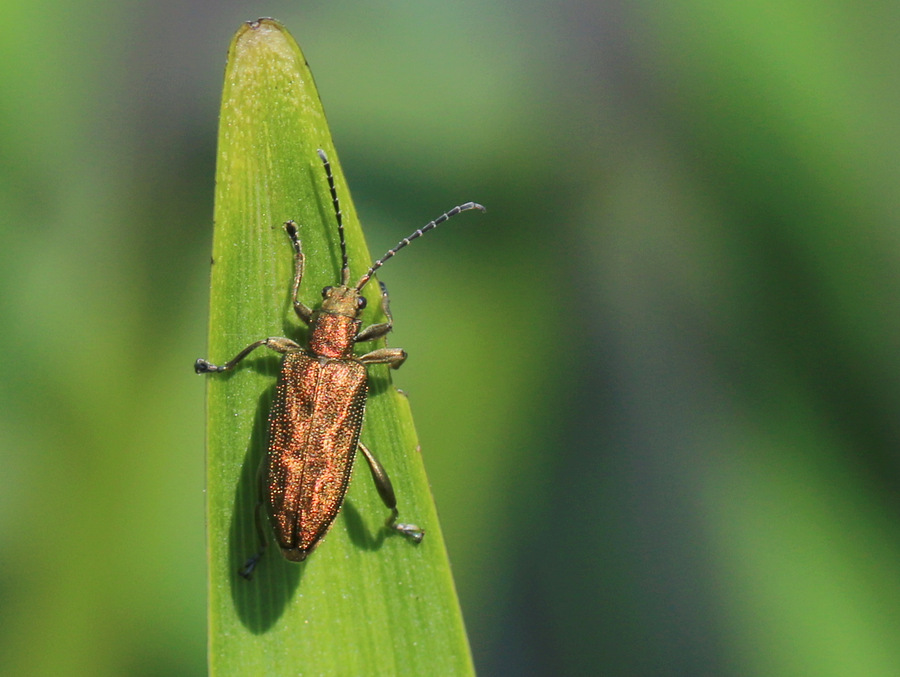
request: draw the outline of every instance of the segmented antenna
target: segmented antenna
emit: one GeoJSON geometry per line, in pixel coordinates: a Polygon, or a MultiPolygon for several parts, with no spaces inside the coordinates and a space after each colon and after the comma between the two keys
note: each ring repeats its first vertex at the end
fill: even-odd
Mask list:
{"type": "Polygon", "coordinates": [[[402,240],[398,244],[379,259],[375,261],[367,272],[360,280],[356,286],[356,290],[360,291],[365,284],[370,280],[375,271],[396,254],[400,250],[408,245],[414,240],[420,237],[430,230],[435,228],[442,223],[464,211],[475,209],[485,212],[485,208],[480,204],[473,202],[468,202],[453,208],[402,240]]]}
{"type": "Polygon", "coordinates": [[[318,149],[318,154],[323,164],[326,174],[330,190],[338,227],[342,258],[341,274],[342,278],[341,284],[346,286],[349,282],[349,264],[342,218],[342,214],[329,161],[326,154],[322,149],[318,149]]]}

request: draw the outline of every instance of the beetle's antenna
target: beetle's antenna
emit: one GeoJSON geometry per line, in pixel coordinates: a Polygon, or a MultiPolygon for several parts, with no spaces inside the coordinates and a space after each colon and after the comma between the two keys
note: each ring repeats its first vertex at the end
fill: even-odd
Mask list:
{"type": "Polygon", "coordinates": [[[323,164],[326,174],[330,190],[337,221],[342,256],[341,279],[342,286],[349,284],[349,265],[341,210],[329,161],[325,152],[321,148],[317,152],[323,164]]]}
{"type": "Polygon", "coordinates": [[[414,240],[420,237],[430,230],[435,228],[442,223],[464,211],[475,209],[485,212],[486,208],[476,202],[468,202],[453,208],[402,240],[398,244],[379,259],[375,261],[367,272],[360,280],[356,286],[357,291],[361,290],[364,285],[370,280],[375,271],[396,254],[400,250],[408,245],[414,240]]]}

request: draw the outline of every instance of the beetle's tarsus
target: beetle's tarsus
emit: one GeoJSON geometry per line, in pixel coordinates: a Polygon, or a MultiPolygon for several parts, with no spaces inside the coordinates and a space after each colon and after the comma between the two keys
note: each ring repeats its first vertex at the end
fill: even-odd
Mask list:
{"type": "Polygon", "coordinates": [[[203,359],[198,359],[195,363],[194,367],[197,374],[220,372],[224,371],[224,367],[217,366],[203,359]]]}
{"type": "Polygon", "coordinates": [[[415,543],[420,543],[423,539],[426,532],[415,524],[397,523],[399,513],[396,507],[392,509],[392,513],[386,522],[387,527],[398,532],[415,543]]]}
{"type": "Polygon", "coordinates": [[[238,572],[241,577],[247,580],[251,580],[253,572],[256,566],[261,559],[262,553],[258,553],[252,557],[240,568],[238,572]]]}
{"type": "Polygon", "coordinates": [[[402,524],[392,524],[392,528],[400,533],[414,543],[418,544],[424,539],[425,531],[414,524],[402,524]]]}

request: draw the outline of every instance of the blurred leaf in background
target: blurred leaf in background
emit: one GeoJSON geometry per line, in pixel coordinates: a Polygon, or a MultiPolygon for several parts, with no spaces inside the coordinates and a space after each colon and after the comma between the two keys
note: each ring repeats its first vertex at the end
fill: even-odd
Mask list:
{"type": "Polygon", "coordinates": [[[388,277],[399,344],[411,354],[395,383],[409,394],[480,674],[891,675],[899,663],[898,403],[900,396],[898,241],[898,9],[893,3],[568,2],[394,3],[371,9],[354,4],[155,3],[131,7],[102,2],[9,4],[0,55],[0,337],[3,341],[0,388],[0,672],[13,675],[202,674],[204,670],[202,384],[191,372],[192,361],[203,354],[216,119],[225,49],[240,22],[271,13],[286,23],[310,61],[371,248],[377,252],[459,199],[477,198],[491,210],[483,226],[457,231],[395,264],[388,277]]]}

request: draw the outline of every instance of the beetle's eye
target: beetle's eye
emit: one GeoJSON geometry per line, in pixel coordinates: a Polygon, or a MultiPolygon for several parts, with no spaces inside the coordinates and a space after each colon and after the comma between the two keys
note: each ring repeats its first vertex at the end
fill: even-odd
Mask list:
{"type": "Polygon", "coordinates": [[[327,286],[322,289],[322,295],[323,299],[326,297],[333,288],[332,286],[327,286]]]}
{"type": "Polygon", "coordinates": [[[361,310],[365,308],[367,304],[367,300],[364,296],[360,296],[357,300],[358,309],[360,309],[361,310]]]}

